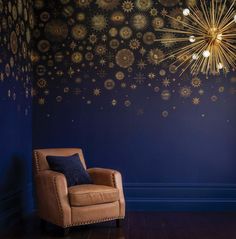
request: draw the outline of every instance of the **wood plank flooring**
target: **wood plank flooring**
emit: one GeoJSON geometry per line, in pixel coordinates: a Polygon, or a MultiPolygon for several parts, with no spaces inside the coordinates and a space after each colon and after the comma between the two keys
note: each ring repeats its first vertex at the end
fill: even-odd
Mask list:
{"type": "MultiPolygon", "coordinates": [[[[115,222],[111,222],[78,227],[72,229],[69,235],[64,238],[69,239],[236,239],[236,213],[182,213],[176,212],[172,213],[168,212],[129,212],[127,215],[120,228],[116,228],[115,222]]],[[[51,239],[62,238],[58,233],[58,228],[51,225],[47,225],[47,231],[43,232],[40,230],[39,221],[36,216],[32,216],[15,226],[7,235],[0,238],[9,239],[51,239]]]]}

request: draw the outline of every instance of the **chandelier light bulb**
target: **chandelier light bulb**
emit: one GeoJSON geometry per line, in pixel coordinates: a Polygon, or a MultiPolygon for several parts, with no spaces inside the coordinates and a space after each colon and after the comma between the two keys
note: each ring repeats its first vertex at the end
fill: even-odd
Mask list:
{"type": "Polygon", "coordinates": [[[236,13],[234,16],[234,21],[236,24],[236,13]]]}
{"type": "Polygon", "coordinates": [[[217,67],[219,70],[223,69],[223,64],[222,63],[218,63],[217,67]]]}
{"type": "Polygon", "coordinates": [[[217,40],[222,41],[223,37],[223,35],[222,34],[218,34],[217,36],[217,40]]]}
{"type": "Polygon", "coordinates": [[[193,60],[197,60],[199,58],[197,54],[195,52],[192,56],[192,57],[193,60]]]}
{"type": "Polygon", "coordinates": [[[195,36],[190,36],[189,39],[190,42],[193,43],[197,40],[196,39],[195,36]]]}
{"type": "Polygon", "coordinates": [[[207,58],[210,56],[210,51],[209,50],[205,50],[204,52],[203,50],[203,55],[206,59],[207,58]]]}
{"type": "Polygon", "coordinates": [[[183,15],[186,16],[188,16],[190,14],[190,10],[187,8],[186,7],[183,11],[183,15]]]}

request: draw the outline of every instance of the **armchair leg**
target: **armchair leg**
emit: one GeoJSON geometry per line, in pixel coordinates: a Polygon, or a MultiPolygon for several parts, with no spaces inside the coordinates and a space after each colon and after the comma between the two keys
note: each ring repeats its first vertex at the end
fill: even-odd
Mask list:
{"type": "Polygon", "coordinates": [[[116,226],[118,229],[121,225],[121,219],[116,219],[116,226]]]}

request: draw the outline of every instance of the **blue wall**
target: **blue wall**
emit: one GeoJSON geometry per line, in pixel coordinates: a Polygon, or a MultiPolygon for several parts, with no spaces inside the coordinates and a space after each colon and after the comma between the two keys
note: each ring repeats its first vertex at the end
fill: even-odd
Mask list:
{"type": "Polygon", "coordinates": [[[29,34],[32,28],[32,7],[30,1],[18,1],[17,5],[15,1],[6,1],[1,1],[0,8],[0,20],[1,24],[0,31],[0,50],[1,54],[0,59],[0,110],[1,114],[0,121],[1,128],[0,132],[0,229],[5,229],[26,214],[32,210],[32,189],[31,169],[32,161],[31,157],[32,151],[32,100],[31,96],[32,80],[32,74],[30,58],[30,38],[29,34]]]}
{"type": "Polygon", "coordinates": [[[164,15],[168,14],[175,18],[183,19],[182,9],[185,5],[185,1],[142,1],[122,1],[114,0],[109,2],[101,0],[95,1],[54,1],[34,5],[37,25],[33,34],[35,41],[34,74],[35,78],[34,85],[33,148],[56,147],[83,147],[88,166],[110,167],[121,171],[124,179],[126,198],[129,209],[142,210],[156,209],[161,210],[217,210],[236,209],[236,176],[235,172],[236,160],[236,137],[235,70],[225,75],[207,77],[203,75],[193,76],[187,71],[181,77],[171,61],[159,63],[163,56],[175,49],[176,45],[154,42],[155,38],[164,39],[172,37],[156,30],[165,27],[184,27],[164,15]]]}
{"type": "Polygon", "coordinates": [[[236,163],[235,159],[236,155],[235,143],[236,139],[236,116],[234,100],[216,104],[206,103],[203,107],[193,108],[190,104],[179,106],[177,111],[166,119],[161,117],[156,104],[149,104],[143,116],[137,116],[131,111],[121,109],[100,111],[95,108],[78,105],[75,100],[64,104],[51,103],[46,107],[40,108],[35,105],[34,118],[34,138],[33,143],[35,148],[54,147],[82,147],[89,167],[105,167],[118,169],[122,172],[127,200],[129,209],[136,210],[230,210],[235,209],[236,191],[236,176],[235,171],[236,163]]]}

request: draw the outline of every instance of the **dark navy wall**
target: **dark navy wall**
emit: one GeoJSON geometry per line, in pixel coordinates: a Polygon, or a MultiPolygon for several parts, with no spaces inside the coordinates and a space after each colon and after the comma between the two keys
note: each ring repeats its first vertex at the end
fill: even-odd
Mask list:
{"type": "Polygon", "coordinates": [[[119,169],[123,176],[126,198],[129,209],[142,210],[156,209],[161,210],[218,210],[235,209],[236,203],[236,146],[235,70],[226,75],[206,77],[202,75],[192,76],[187,72],[181,77],[170,61],[160,64],[159,60],[176,46],[156,42],[152,39],[171,37],[155,31],[165,26],[169,27],[176,24],[165,17],[166,12],[176,18],[182,17],[182,4],[194,4],[195,1],[138,1],[115,0],[79,1],[61,0],[48,3],[39,0],[35,6],[37,26],[34,31],[35,47],[34,58],[35,66],[33,128],[33,148],[60,147],[82,147],[89,167],[97,166],[119,169]]]}
{"type": "Polygon", "coordinates": [[[32,105],[31,92],[32,74],[30,58],[30,32],[33,26],[32,17],[32,9],[31,2],[26,0],[10,1],[0,1],[0,53],[0,116],[0,170],[0,229],[5,229],[21,217],[32,210],[32,191],[31,168],[32,136],[32,105]]]}

